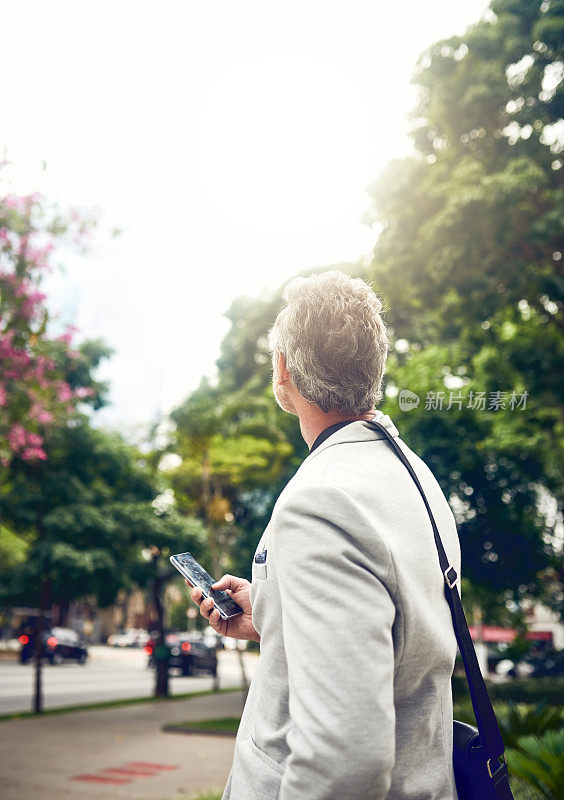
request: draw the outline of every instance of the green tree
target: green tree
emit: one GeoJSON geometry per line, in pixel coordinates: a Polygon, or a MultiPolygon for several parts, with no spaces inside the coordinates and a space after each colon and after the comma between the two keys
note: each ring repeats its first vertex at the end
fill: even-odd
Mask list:
{"type": "MultiPolygon", "coordinates": [[[[157,454],[157,461],[172,490],[176,508],[181,514],[195,515],[202,521],[207,535],[207,550],[210,562],[210,571],[217,579],[228,569],[238,570],[232,557],[236,548],[238,555],[256,545],[249,541],[249,525],[248,502],[253,492],[276,481],[292,450],[283,433],[276,427],[272,405],[255,379],[250,379],[258,390],[255,394],[248,385],[242,390],[229,391],[211,386],[206,380],[169,416],[173,426],[166,448],[157,454]],[[171,465],[170,454],[176,456],[171,465]]],[[[243,688],[247,685],[242,653],[236,650],[240,660],[243,688]]],[[[213,686],[219,687],[217,674],[213,686]]]]}
{"type": "Polygon", "coordinates": [[[508,591],[517,604],[526,595],[541,596],[553,608],[561,605],[562,560],[555,548],[555,530],[564,508],[561,477],[564,460],[564,411],[561,392],[564,363],[564,333],[562,324],[564,216],[562,137],[564,3],[523,0],[495,0],[483,20],[462,35],[435,43],[421,55],[414,80],[421,92],[413,115],[415,155],[391,163],[371,189],[373,203],[368,219],[379,223],[381,229],[367,275],[388,302],[387,318],[396,347],[389,360],[385,409],[393,416],[406,440],[433,468],[459,520],[465,574],[493,593],[508,591]],[[483,391],[489,403],[494,392],[506,392],[498,410],[468,408],[470,394],[483,391]],[[402,412],[390,392],[408,388],[423,398],[417,409],[402,412]],[[511,392],[526,403],[510,410],[511,392]],[[451,394],[463,397],[462,406],[451,404],[451,394]]]}
{"type": "Polygon", "coordinates": [[[212,570],[219,576],[225,568],[233,568],[233,543],[237,539],[238,545],[249,520],[242,508],[257,490],[271,491],[287,464],[293,449],[277,423],[277,416],[268,389],[263,389],[258,380],[252,379],[242,390],[228,391],[220,387],[211,387],[206,381],[170,415],[175,427],[167,449],[179,458],[179,462],[165,473],[172,488],[179,512],[197,515],[203,522],[207,530],[212,570]]]}
{"type": "MultiPolygon", "coordinates": [[[[0,496],[0,512],[25,547],[25,558],[3,573],[0,601],[4,607],[17,603],[37,604],[41,611],[36,634],[36,686],[34,709],[41,710],[40,644],[45,610],[54,602],[64,607],[72,600],[90,595],[101,607],[113,602],[119,589],[133,580],[145,587],[150,579],[154,584],[153,595],[162,638],[162,592],[165,579],[155,558],[150,559],[150,570],[143,560],[142,551],[154,547],[166,556],[166,548],[199,547],[201,526],[170,511],[158,509],[159,491],[148,468],[143,465],[141,454],[122,440],[118,433],[104,432],[92,427],[87,417],[83,416],[71,425],[51,428],[45,439],[47,460],[32,464],[13,458],[10,485],[0,496]]],[[[158,693],[166,693],[166,679],[159,670],[158,693]]]]}

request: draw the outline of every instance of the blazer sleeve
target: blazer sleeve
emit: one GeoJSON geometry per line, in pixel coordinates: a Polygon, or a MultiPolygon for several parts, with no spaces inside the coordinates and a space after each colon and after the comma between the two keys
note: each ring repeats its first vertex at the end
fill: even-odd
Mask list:
{"type": "Polygon", "coordinates": [[[282,608],[282,625],[289,684],[289,709],[292,723],[286,739],[290,750],[282,779],[279,800],[377,800],[385,798],[390,787],[395,755],[394,662],[392,627],[395,617],[395,605],[387,585],[394,573],[389,551],[349,496],[339,489],[323,486],[295,491],[278,511],[273,533],[273,547],[282,608]]]}

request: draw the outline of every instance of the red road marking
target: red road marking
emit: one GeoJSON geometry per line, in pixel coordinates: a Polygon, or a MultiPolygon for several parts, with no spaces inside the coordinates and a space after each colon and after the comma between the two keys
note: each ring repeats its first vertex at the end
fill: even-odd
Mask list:
{"type": "Polygon", "coordinates": [[[72,780],[97,783],[120,784],[131,782],[131,778],[115,778],[107,777],[99,775],[81,775],[77,776],[73,776],[72,780]]]}
{"type": "Polygon", "coordinates": [[[95,783],[116,784],[122,784],[130,782],[135,778],[148,777],[156,776],[159,772],[169,770],[177,769],[179,765],[159,764],[147,762],[129,762],[122,767],[110,768],[100,770],[98,774],[88,774],[73,776],[72,780],[95,783]]]}
{"type": "Polygon", "coordinates": [[[119,774],[136,776],[141,777],[149,777],[157,774],[156,770],[152,770],[137,768],[132,768],[121,767],[117,768],[109,768],[100,771],[104,774],[107,773],[115,773],[119,774]]]}

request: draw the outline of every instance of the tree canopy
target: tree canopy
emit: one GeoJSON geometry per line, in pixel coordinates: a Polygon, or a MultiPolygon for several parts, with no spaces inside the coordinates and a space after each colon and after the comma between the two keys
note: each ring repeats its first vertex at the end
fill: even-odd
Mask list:
{"type": "Polygon", "coordinates": [[[415,154],[391,163],[373,185],[369,219],[379,222],[381,229],[367,275],[388,302],[387,318],[397,347],[389,359],[387,409],[393,414],[403,435],[431,465],[457,510],[465,569],[472,579],[493,589],[514,587],[514,594],[540,593],[547,574],[541,569],[551,563],[553,573],[562,567],[552,546],[563,500],[561,476],[564,465],[564,413],[561,388],[564,369],[563,288],[564,201],[562,152],[564,148],[563,77],[564,3],[520,0],[495,0],[482,20],[462,35],[435,43],[420,56],[414,80],[419,88],[419,101],[413,115],[415,154]],[[392,395],[407,388],[422,398],[419,406],[403,412],[392,395]],[[488,402],[483,409],[471,400],[481,391],[488,402]],[[525,402],[511,406],[513,393],[525,402]],[[448,407],[453,395],[463,399],[448,407]]]}

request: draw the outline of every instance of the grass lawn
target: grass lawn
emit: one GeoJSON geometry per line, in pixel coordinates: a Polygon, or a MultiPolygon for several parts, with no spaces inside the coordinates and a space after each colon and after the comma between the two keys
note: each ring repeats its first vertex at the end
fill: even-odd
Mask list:
{"type": "Polygon", "coordinates": [[[183,722],[166,725],[162,728],[167,732],[215,731],[222,733],[236,734],[240,721],[240,717],[226,717],[224,718],[219,718],[203,720],[190,720],[183,722]]]}

